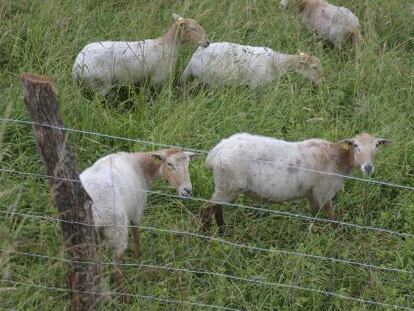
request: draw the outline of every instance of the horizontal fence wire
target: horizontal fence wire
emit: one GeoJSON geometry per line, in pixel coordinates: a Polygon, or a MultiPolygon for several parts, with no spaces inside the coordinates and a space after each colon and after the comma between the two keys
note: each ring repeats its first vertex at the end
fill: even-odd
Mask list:
{"type": "MultiPolygon", "coordinates": [[[[163,270],[173,272],[181,272],[199,275],[207,275],[217,277],[225,278],[229,280],[246,282],[261,286],[277,287],[282,288],[293,289],[310,292],[352,301],[364,304],[367,304],[396,309],[414,310],[408,307],[404,306],[391,304],[370,300],[348,296],[332,292],[309,287],[300,286],[292,284],[265,281],[260,278],[262,277],[254,278],[247,278],[221,273],[204,270],[200,270],[181,268],[173,267],[166,265],[163,266],[150,264],[142,264],[124,263],[118,265],[123,266],[130,266],[163,270]]],[[[63,258],[34,253],[15,251],[11,251],[8,253],[13,253],[25,256],[59,261],[83,264],[97,264],[94,262],[82,261],[63,258]]],[[[113,263],[107,262],[101,262],[102,265],[113,265],[113,263]]]]}
{"type": "Polygon", "coordinates": [[[153,296],[128,293],[120,292],[103,292],[83,291],[57,287],[37,284],[32,284],[11,280],[0,280],[0,283],[4,282],[12,284],[16,286],[20,286],[40,289],[44,290],[48,290],[62,292],[73,292],[78,293],[99,295],[106,296],[112,295],[117,296],[122,296],[134,298],[138,298],[148,300],[157,301],[162,303],[171,304],[175,304],[188,305],[197,307],[215,309],[220,310],[237,311],[241,311],[243,310],[227,307],[210,304],[199,303],[195,302],[178,300],[165,298],[161,298],[153,296]]]}
{"type": "MultiPolygon", "coordinates": [[[[60,127],[48,124],[44,124],[35,122],[22,120],[6,118],[0,118],[0,121],[5,122],[17,123],[21,124],[30,125],[34,125],[58,130],[62,130],[70,132],[92,135],[112,139],[133,142],[166,148],[177,148],[188,151],[197,152],[201,154],[208,154],[207,150],[198,149],[190,148],[174,145],[155,142],[139,139],[135,139],[124,137],[111,135],[95,132],[76,129],[72,128],[60,127]]],[[[261,162],[266,163],[270,163],[277,166],[287,168],[293,168],[309,172],[321,174],[359,181],[380,185],[398,188],[408,190],[414,191],[414,187],[406,185],[402,185],[389,182],[372,179],[361,178],[342,174],[311,169],[294,165],[286,165],[273,161],[250,158],[238,158],[241,160],[261,162]]]]}
{"type": "MultiPolygon", "coordinates": [[[[128,225],[126,226],[131,228],[135,227],[144,230],[165,233],[170,233],[176,235],[189,236],[216,242],[241,249],[245,249],[249,251],[294,256],[314,259],[332,262],[332,263],[345,264],[375,270],[386,272],[402,273],[412,275],[414,275],[414,271],[396,268],[384,267],[372,264],[324,256],[298,252],[271,248],[265,248],[238,243],[221,238],[211,236],[193,232],[147,226],[140,226],[128,225]]],[[[32,218],[55,222],[60,222],[81,225],[96,227],[103,227],[124,226],[126,225],[110,225],[100,226],[71,221],[67,221],[52,217],[7,211],[0,211],[0,214],[14,215],[22,217],[32,218]]]]}
{"type": "MultiPolygon", "coordinates": [[[[414,274],[412,271],[394,268],[390,268],[382,267],[370,264],[329,257],[282,250],[269,249],[240,244],[223,239],[190,232],[157,228],[145,226],[141,226],[140,229],[191,236],[210,240],[237,247],[255,251],[299,256],[316,259],[359,266],[371,269],[375,269],[384,271],[414,274]]],[[[276,283],[228,275],[209,271],[167,267],[168,266],[159,266],[127,263],[121,265],[128,266],[135,266],[164,269],[164,270],[203,274],[243,281],[264,285],[310,291],[325,295],[367,304],[376,305],[389,308],[395,308],[409,310],[414,310],[408,307],[384,303],[352,297],[317,289],[288,284],[276,283]]],[[[328,222],[356,228],[376,231],[384,233],[388,233],[402,237],[414,237],[414,234],[394,231],[390,230],[319,218],[285,212],[274,211],[272,210],[239,204],[223,202],[192,197],[188,199],[206,203],[217,204],[234,207],[238,207],[275,214],[279,216],[297,218],[312,221],[328,222]]],[[[167,148],[177,148],[202,154],[207,154],[209,151],[179,146],[117,136],[104,134],[100,133],[56,126],[21,120],[0,118],[0,121],[18,123],[28,125],[33,125],[71,132],[98,136],[106,138],[126,141],[167,148]]],[[[277,166],[289,168],[294,168],[315,173],[324,174],[343,178],[414,191],[414,187],[370,179],[362,178],[310,169],[293,165],[285,165],[271,161],[256,159],[242,159],[240,160],[263,162],[271,163],[277,166]]],[[[126,293],[111,293],[117,295],[125,295],[135,297],[155,300],[167,303],[184,304],[188,304],[200,307],[205,307],[226,310],[239,310],[236,309],[212,305],[195,303],[186,301],[172,300],[150,296],[130,294],[126,293]]],[[[74,182],[80,182],[77,180],[73,180],[44,175],[1,168],[0,171],[45,178],[51,178],[74,182]]],[[[12,281],[13,285],[28,286],[51,290],[63,291],[67,292],[72,290],[41,285],[27,284],[12,281]]],[[[62,221],[56,218],[45,216],[36,216],[28,214],[0,211],[2,213],[49,220],[62,221]]],[[[20,252],[24,255],[60,260],[69,261],[67,259],[31,253],[26,253],[20,252]]],[[[140,190],[152,194],[177,198],[181,198],[177,195],[173,195],[157,191],[140,190]]],[[[90,224],[75,223],[81,225],[88,225],[90,224]]],[[[105,265],[113,263],[102,263],[105,265]]]]}
{"type": "MultiPolygon", "coordinates": [[[[202,202],[202,203],[215,204],[221,205],[227,207],[235,207],[260,212],[264,212],[282,217],[299,219],[307,221],[328,223],[363,230],[367,230],[389,234],[405,238],[414,238],[414,234],[410,233],[394,231],[393,230],[369,226],[355,224],[341,221],[309,216],[287,212],[258,207],[235,203],[230,203],[222,201],[212,200],[196,197],[186,197],[186,200],[202,202]]],[[[76,180],[29,172],[24,172],[12,169],[0,168],[0,172],[16,174],[24,176],[29,176],[44,179],[52,179],[71,182],[82,183],[78,180],[76,180]]],[[[136,192],[145,192],[150,194],[164,196],[178,199],[182,199],[180,196],[159,191],[154,191],[141,189],[136,192]]],[[[96,183],[104,183],[102,182],[96,181],[96,183]]]]}

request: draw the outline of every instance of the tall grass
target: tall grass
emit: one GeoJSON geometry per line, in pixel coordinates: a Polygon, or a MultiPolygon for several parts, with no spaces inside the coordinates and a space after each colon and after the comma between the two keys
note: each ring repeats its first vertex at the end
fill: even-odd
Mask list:
{"type": "MultiPolygon", "coordinates": [[[[60,95],[65,123],[68,127],[207,150],[227,136],[242,131],[294,140],[317,137],[335,141],[365,131],[393,140],[393,144],[377,156],[375,178],[414,186],[414,118],[413,93],[414,21],[408,0],[336,0],[332,2],[349,7],[360,17],[365,43],[357,54],[350,50],[338,51],[330,49],[301,27],[293,11],[282,12],[277,1],[264,0],[204,1],[177,1],[159,0],[147,1],[3,0],[0,5],[0,116],[18,119],[28,119],[21,99],[20,74],[24,72],[42,73],[54,77],[60,95]],[[225,88],[212,91],[200,89],[184,99],[174,79],[155,99],[147,89],[131,92],[132,105],[104,103],[98,96],[89,99],[83,96],[71,77],[71,69],[75,56],[87,42],[108,39],[130,40],[158,37],[169,27],[172,12],[197,19],[204,27],[212,41],[229,41],[269,47],[289,53],[310,52],[320,58],[326,73],[326,82],[315,91],[299,76],[295,75],[254,91],[238,88],[225,88]]],[[[321,289],[359,298],[413,307],[414,284],[412,275],[376,271],[293,256],[249,252],[221,244],[188,237],[144,231],[142,236],[143,256],[138,262],[128,249],[127,261],[209,270],[239,276],[321,289]]],[[[414,271],[414,239],[406,239],[355,229],[332,229],[326,225],[267,215],[252,215],[243,210],[227,208],[228,239],[255,246],[296,251],[341,258],[414,271]]],[[[146,275],[136,267],[125,270],[130,293],[208,303],[248,310],[360,310],[381,308],[300,290],[263,286],[211,276],[172,272],[146,275]]],[[[0,224],[1,246],[0,269],[2,277],[26,283],[66,287],[65,264],[57,261],[14,255],[12,249],[63,257],[59,224],[2,214],[0,224]]],[[[334,202],[344,221],[414,233],[414,192],[349,180],[334,202]]],[[[46,181],[4,173],[0,175],[0,209],[27,213],[56,215],[49,196],[46,181]]],[[[12,124],[0,124],[0,167],[43,173],[30,127],[12,124]]],[[[142,225],[196,232],[200,203],[152,196],[142,225]]],[[[0,306],[20,310],[68,310],[70,303],[67,295],[58,292],[22,287],[11,289],[5,282],[0,289],[0,306]]],[[[118,151],[150,150],[151,146],[71,133],[70,138],[76,152],[79,171],[85,168],[103,155],[118,151]]],[[[195,160],[191,168],[194,196],[209,198],[213,190],[213,181],[202,160],[195,160]]],[[[128,306],[115,299],[104,304],[106,309],[157,310],[197,310],[196,307],[164,304],[136,298],[128,306]]],[[[269,204],[242,196],[238,202],[308,215],[306,203],[301,201],[281,204],[269,204]]],[[[195,46],[188,46],[180,57],[179,74],[195,46]]],[[[102,260],[110,261],[110,251],[102,247],[102,260]]],[[[172,191],[163,183],[158,183],[157,189],[172,191]]]]}

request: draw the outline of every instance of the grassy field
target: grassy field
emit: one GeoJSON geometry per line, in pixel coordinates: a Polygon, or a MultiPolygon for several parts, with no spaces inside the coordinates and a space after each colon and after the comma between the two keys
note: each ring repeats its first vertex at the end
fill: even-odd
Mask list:
{"type": "MultiPolygon", "coordinates": [[[[300,25],[293,9],[283,13],[276,0],[192,1],[153,0],[149,1],[1,0],[0,5],[0,117],[27,120],[19,79],[22,72],[42,73],[54,77],[60,95],[64,120],[67,127],[163,143],[208,150],[226,136],[242,131],[292,140],[318,137],[336,141],[366,131],[391,140],[393,144],[377,155],[375,179],[414,186],[414,19],[411,0],[331,0],[353,10],[361,20],[364,44],[357,54],[350,49],[339,51],[328,48],[300,25]],[[310,52],[320,58],[326,72],[326,81],[315,91],[300,75],[293,75],[267,87],[252,91],[241,88],[225,88],[212,91],[200,90],[183,99],[175,78],[154,100],[147,88],[132,93],[129,103],[106,104],[97,96],[90,99],[84,97],[72,79],[71,70],[76,55],[87,42],[102,40],[135,40],[160,36],[170,25],[172,12],[199,20],[212,41],[228,41],[269,47],[289,53],[310,52]]],[[[142,236],[143,255],[140,261],[134,259],[130,248],[125,262],[164,265],[181,268],[206,270],[265,281],[313,288],[362,299],[414,308],[414,274],[381,271],[304,257],[250,251],[193,237],[144,230],[142,236]]],[[[225,239],[248,245],[333,257],[414,271],[414,238],[402,238],[390,234],[352,228],[333,229],[327,224],[265,214],[256,216],[243,209],[225,208],[229,229],[225,239]]],[[[216,305],[245,310],[381,310],[390,308],[356,302],[300,289],[285,288],[186,272],[143,273],[138,267],[126,267],[125,272],[130,293],[216,305]]],[[[63,257],[60,226],[56,223],[0,213],[0,275],[4,280],[66,288],[66,265],[61,261],[17,255],[13,251],[29,252],[63,257]]],[[[333,202],[343,221],[414,234],[414,191],[348,180],[333,202]]],[[[56,216],[45,180],[0,172],[0,210],[56,216]]],[[[43,167],[29,126],[0,122],[0,167],[42,174],[43,167]]],[[[142,225],[168,229],[199,232],[197,219],[202,203],[153,195],[150,200],[142,225]]],[[[69,310],[70,302],[66,293],[24,286],[11,287],[6,281],[0,286],[0,307],[21,310],[69,310]]],[[[89,135],[71,134],[70,139],[75,149],[79,172],[102,156],[117,151],[153,150],[151,146],[89,135]]],[[[206,308],[180,304],[169,304],[137,298],[125,305],[115,297],[102,306],[106,310],[201,310],[206,308]]],[[[211,173],[204,168],[204,157],[194,161],[190,169],[195,197],[210,198],[213,188],[211,173]]],[[[306,202],[269,204],[241,196],[238,203],[309,215],[306,202]]],[[[182,70],[195,47],[187,46],[181,56],[177,72],[182,70]]],[[[161,181],[155,189],[174,194],[173,190],[161,181]]],[[[102,248],[102,261],[111,261],[109,248],[102,248]]],[[[104,287],[108,290],[110,269],[106,266],[104,287]]]]}

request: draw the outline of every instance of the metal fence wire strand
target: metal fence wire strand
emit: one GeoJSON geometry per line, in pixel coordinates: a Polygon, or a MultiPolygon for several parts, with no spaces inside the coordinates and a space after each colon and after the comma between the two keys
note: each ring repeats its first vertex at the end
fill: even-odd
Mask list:
{"type": "MultiPolygon", "coordinates": [[[[111,135],[95,132],[63,127],[59,127],[47,124],[43,124],[35,122],[29,121],[5,118],[0,118],[0,121],[7,122],[18,123],[28,125],[33,125],[40,126],[53,129],[84,134],[93,135],[103,137],[111,139],[133,142],[166,148],[177,148],[188,151],[196,152],[202,154],[208,154],[207,150],[188,148],[180,146],[160,143],[139,139],[135,139],[118,136],[111,135]]],[[[270,163],[277,166],[287,168],[293,168],[309,172],[339,177],[352,180],[361,181],[369,183],[392,187],[413,191],[414,191],[414,187],[405,185],[403,185],[372,179],[361,178],[352,176],[329,172],[311,169],[294,165],[286,165],[273,161],[263,160],[259,159],[245,158],[240,158],[240,160],[253,161],[259,162],[270,163]]]]}
{"type": "MultiPolygon", "coordinates": [[[[255,252],[271,253],[302,257],[333,262],[334,263],[346,264],[380,271],[400,273],[414,275],[414,271],[395,268],[382,267],[368,263],[365,263],[349,260],[310,254],[271,248],[265,248],[247,245],[234,242],[224,239],[192,232],[146,226],[137,226],[129,225],[128,227],[132,228],[135,227],[143,230],[174,234],[175,235],[184,235],[204,239],[239,248],[255,252]]],[[[69,221],[64,221],[57,218],[20,213],[16,212],[0,211],[1,214],[14,215],[56,222],[67,222],[73,224],[92,226],[94,225],[87,224],[69,221]]],[[[112,225],[106,225],[112,227],[112,225]]]]}
{"type": "MultiPolygon", "coordinates": [[[[309,216],[287,212],[252,206],[234,203],[212,200],[196,197],[189,197],[186,199],[193,201],[197,201],[205,203],[218,204],[227,207],[234,207],[261,212],[264,212],[282,217],[293,218],[314,222],[321,222],[335,224],[347,227],[351,227],[357,229],[374,231],[393,235],[405,238],[414,238],[414,234],[410,233],[394,231],[389,229],[380,228],[362,225],[323,218],[309,216]]],[[[16,170],[4,168],[0,168],[0,172],[16,174],[24,176],[28,176],[45,179],[49,178],[71,182],[81,183],[79,180],[75,180],[62,178],[29,172],[24,172],[16,170]]],[[[159,191],[141,190],[140,191],[155,195],[165,196],[178,199],[182,199],[180,196],[159,191]]]]}
{"type": "Polygon", "coordinates": [[[156,301],[163,303],[172,304],[178,304],[194,306],[203,308],[207,308],[220,310],[237,311],[241,311],[243,310],[227,307],[210,304],[199,303],[195,302],[178,300],[165,298],[161,298],[153,296],[128,293],[118,292],[104,292],[80,291],[70,289],[44,285],[38,284],[30,284],[12,280],[1,280],[0,282],[4,282],[12,284],[16,286],[30,287],[44,290],[48,290],[62,292],[75,292],[87,294],[95,294],[104,296],[109,295],[120,296],[124,296],[149,300],[156,301]]]}
{"type": "MultiPolygon", "coordinates": [[[[198,270],[182,268],[178,268],[165,265],[163,266],[148,264],[120,264],[124,266],[134,266],[157,269],[175,272],[184,272],[186,273],[207,275],[225,278],[230,280],[248,282],[256,285],[265,286],[276,287],[306,291],[352,301],[364,304],[375,305],[389,308],[409,310],[414,310],[408,307],[359,298],[344,295],[333,292],[318,289],[309,287],[300,286],[292,284],[280,283],[265,281],[258,278],[247,278],[204,270],[198,270]]],[[[12,251],[14,253],[26,256],[56,260],[66,262],[73,262],[87,264],[95,264],[97,263],[83,261],[71,260],[63,258],[55,257],[32,253],[12,251]]],[[[171,303],[190,304],[202,307],[207,307],[226,310],[239,310],[236,309],[212,305],[173,300],[167,300],[171,303]]],[[[147,296],[132,294],[128,294],[115,292],[114,295],[129,295],[132,297],[137,297],[141,298],[152,297],[147,299],[159,300],[166,302],[164,298],[158,298],[151,296],[147,296]]],[[[100,263],[104,265],[111,265],[114,263],[100,263]]],[[[51,287],[43,286],[47,289],[52,289],[51,287]]],[[[25,286],[32,286],[32,284],[25,284],[25,286]]],[[[70,291],[65,289],[58,289],[64,291],[70,291]]]]}
{"type": "MultiPolygon", "coordinates": [[[[409,307],[391,304],[353,297],[309,287],[300,286],[293,284],[271,282],[258,278],[247,278],[210,271],[180,268],[167,265],[161,266],[146,264],[122,263],[121,266],[131,266],[151,268],[174,272],[181,272],[225,278],[234,281],[241,281],[263,286],[269,286],[307,291],[350,301],[389,308],[408,310],[414,310],[409,307]]],[[[251,251],[281,254],[321,260],[350,265],[381,271],[401,273],[414,275],[414,271],[378,266],[373,264],[311,254],[270,248],[264,248],[241,244],[220,238],[192,232],[145,226],[134,226],[128,225],[128,227],[138,227],[145,230],[182,235],[205,239],[251,251]]],[[[189,197],[190,200],[232,207],[237,207],[269,213],[283,217],[296,218],[309,221],[315,221],[339,224],[345,226],[395,235],[401,237],[408,237],[413,238],[414,234],[394,231],[387,229],[365,226],[344,222],[273,210],[240,204],[223,202],[196,197],[189,197]]],[[[21,120],[4,118],[0,118],[0,121],[43,127],[71,132],[97,136],[112,139],[133,142],[165,148],[177,148],[202,154],[208,154],[207,150],[196,149],[167,144],[100,133],[56,126],[21,120]]],[[[385,186],[414,191],[414,187],[376,180],[356,177],[310,169],[293,165],[286,165],[272,161],[242,158],[241,160],[271,163],[276,166],[290,168],[294,168],[314,173],[323,174],[385,186]]],[[[152,296],[117,292],[103,293],[103,295],[107,294],[133,297],[157,301],[170,304],[181,304],[212,309],[236,311],[242,311],[234,308],[194,302],[163,298],[152,296]]],[[[73,262],[87,264],[97,264],[92,262],[74,260],[27,252],[11,251],[9,252],[25,256],[67,262],[73,262]]],[[[70,292],[74,290],[39,284],[31,284],[9,280],[4,280],[0,282],[7,282],[16,286],[20,286],[64,292],[70,292]]],[[[64,181],[81,183],[80,181],[28,172],[24,172],[0,167],[0,172],[11,173],[41,178],[50,178],[64,181]]],[[[50,221],[66,222],[57,218],[41,215],[36,215],[10,211],[0,211],[0,213],[50,221]]],[[[142,192],[179,199],[180,196],[158,191],[140,190],[142,192]]],[[[92,226],[89,224],[67,221],[75,224],[92,226]]],[[[112,262],[103,262],[102,265],[112,265],[112,262]]],[[[119,226],[123,224],[115,224],[107,226],[119,226]]],[[[98,294],[93,292],[81,292],[85,293],[98,294]]]]}

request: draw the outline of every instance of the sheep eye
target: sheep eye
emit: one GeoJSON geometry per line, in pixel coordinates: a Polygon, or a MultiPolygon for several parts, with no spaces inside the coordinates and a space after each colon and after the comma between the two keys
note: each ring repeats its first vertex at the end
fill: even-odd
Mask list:
{"type": "Polygon", "coordinates": [[[167,164],[169,168],[174,169],[175,169],[174,165],[172,163],[168,162],[167,164]]]}
{"type": "Polygon", "coordinates": [[[353,144],[353,146],[358,152],[359,150],[359,146],[357,144],[353,144]]]}

